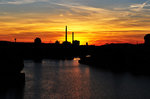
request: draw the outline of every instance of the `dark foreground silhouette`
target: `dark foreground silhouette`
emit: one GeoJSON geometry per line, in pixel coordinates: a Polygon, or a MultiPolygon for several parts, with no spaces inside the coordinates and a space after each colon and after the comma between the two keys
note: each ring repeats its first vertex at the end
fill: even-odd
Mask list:
{"type": "Polygon", "coordinates": [[[11,74],[15,75],[19,75],[21,70],[23,69],[23,59],[32,59],[38,62],[40,62],[42,58],[62,59],[72,59],[75,57],[80,57],[80,63],[91,65],[91,66],[96,67],[107,69],[120,72],[124,71],[128,71],[136,73],[141,73],[150,74],[149,70],[150,60],[149,62],[150,52],[150,34],[148,34],[144,37],[145,43],[143,44],[135,44],[137,45],[131,44],[109,44],[101,46],[90,46],[86,45],[84,46],[80,46],[78,42],[74,44],[72,44],[66,41],[62,44],[58,42],[57,42],[53,44],[49,44],[41,43],[41,39],[40,38],[36,38],[34,43],[27,43],[7,42],[0,42],[0,50],[1,56],[0,63],[2,64],[1,67],[0,73],[4,75],[6,74],[10,75],[11,74]]]}
{"type": "Polygon", "coordinates": [[[88,54],[90,55],[86,56],[83,56],[79,62],[85,64],[91,65],[97,67],[110,70],[116,71],[118,72],[127,71],[139,74],[150,74],[149,69],[150,63],[149,58],[150,60],[150,34],[146,34],[144,37],[145,42],[143,43],[145,44],[135,44],[137,45],[131,44],[111,44],[100,46],[89,51],[88,54]]]}
{"type": "Polygon", "coordinates": [[[7,80],[8,81],[10,82],[5,82],[4,84],[4,80],[2,84],[2,78],[0,81],[1,81],[0,86],[0,99],[23,99],[23,98],[24,94],[23,96],[24,92],[24,85],[21,81],[20,83],[21,79],[18,79],[18,77],[16,77],[15,79],[15,77],[14,77],[10,79],[9,80],[10,76],[6,76],[4,77],[8,77],[7,80]],[[16,83],[16,78],[17,78],[18,81],[20,82],[17,82],[16,83]]]}
{"type": "Polygon", "coordinates": [[[100,46],[96,48],[89,51],[89,55],[81,57],[80,61],[78,62],[85,64],[91,65],[97,67],[105,69],[109,69],[109,70],[121,72],[124,71],[128,71],[136,73],[140,74],[138,73],[150,74],[149,69],[150,63],[149,59],[150,55],[150,47],[145,45],[145,44],[134,45],[130,44],[108,44],[110,45],[106,45],[100,46]]]}
{"type": "Polygon", "coordinates": [[[23,85],[25,80],[25,74],[20,72],[22,71],[20,70],[22,70],[24,66],[23,59],[18,55],[19,54],[15,52],[14,53],[12,49],[7,46],[12,46],[11,45],[11,44],[9,45],[8,42],[6,47],[5,43],[7,42],[3,43],[5,42],[1,43],[3,45],[0,45],[0,86],[1,84],[3,88],[4,85],[6,87],[10,85],[14,86],[15,85],[23,85]]]}
{"type": "Polygon", "coordinates": [[[39,60],[45,58],[62,59],[74,59],[72,58],[82,55],[86,55],[87,53],[88,48],[89,50],[89,46],[79,46],[67,44],[53,44],[37,43],[38,42],[32,43],[23,43],[7,42],[0,42],[0,52],[5,52],[5,53],[9,52],[11,54],[13,53],[12,57],[13,56],[17,56],[23,59],[30,59],[39,60]]]}

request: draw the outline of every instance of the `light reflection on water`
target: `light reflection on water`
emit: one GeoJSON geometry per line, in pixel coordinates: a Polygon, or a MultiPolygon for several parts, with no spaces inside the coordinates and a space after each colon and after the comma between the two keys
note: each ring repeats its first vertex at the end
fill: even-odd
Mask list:
{"type": "Polygon", "coordinates": [[[25,65],[24,71],[26,74],[26,83],[24,91],[24,99],[150,99],[150,79],[149,77],[141,76],[135,76],[128,73],[125,73],[119,74],[107,71],[98,70],[94,68],[91,68],[85,65],[80,64],[78,63],[78,59],[70,60],[55,60],[45,59],[40,62],[35,62],[31,60],[26,60],[24,61],[25,65]]]}
{"type": "Polygon", "coordinates": [[[44,60],[40,63],[34,63],[34,62],[30,60],[26,60],[25,63],[25,67],[24,71],[26,74],[26,79],[25,92],[24,99],[48,99],[52,98],[57,99],[65,98],[69,99],[73,98],[74,99],[78,99],[83,96],[87,98],[85,99],[89,99],[90,98],[89,85],[89,67],[80,67],[80,65],[77,60],[44,60]]]}

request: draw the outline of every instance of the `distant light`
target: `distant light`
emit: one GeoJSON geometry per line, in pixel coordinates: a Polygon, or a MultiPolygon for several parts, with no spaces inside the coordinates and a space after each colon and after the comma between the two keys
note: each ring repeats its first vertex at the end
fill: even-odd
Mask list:
{"type": "Polygon", "coordinates": [[[72,60],[74,60],[77,61],[75,60],[79,61],[81,59],[79,58],[75,58],[72,60]]]}
{"type": "Polygon", "coordinates": [[[91,55],[87,55],[86,57],[89,58],[87,57],[91,57],[91,55]]]}

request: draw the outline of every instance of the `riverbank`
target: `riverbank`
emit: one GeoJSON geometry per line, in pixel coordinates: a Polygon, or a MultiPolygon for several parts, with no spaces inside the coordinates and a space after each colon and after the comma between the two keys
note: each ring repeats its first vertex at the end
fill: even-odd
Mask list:
{"type": "Polygon", "coordinates": [[[98,48],[90,52],[89,55],[82,57],[81,58],[79,62],[80,63],[89,65],[94,67],[106,69],[120,72],[127,71],[139,74],[150,74],[149,70],[150,60],[149,62],[150,51],[150,47],[145,46],[141,44],[141,45],[123,44],[109,44],[111,45],[107,45],[101,46],[98,48]]]}

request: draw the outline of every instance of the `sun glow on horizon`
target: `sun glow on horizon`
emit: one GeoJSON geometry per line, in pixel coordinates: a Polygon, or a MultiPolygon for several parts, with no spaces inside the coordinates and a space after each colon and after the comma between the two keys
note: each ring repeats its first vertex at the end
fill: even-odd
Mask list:
{"type": "Polygon", "coordinates": [[[149,20],[150,18],[150,13],[148,13],[149,9],[149,2],[145,2],[141,3],[130,1],[132,3],[128,3],[129,1],[125,5],[119,4],[123,7],[116,6],[114,2],[112,6],[106,5],[105,7],[99,3],[95,3],[102,1],[93,0],[91,5],[83,1],[82,3],[78,2],[68,1],[61,2],[57,0],[54,2],[50,2],[49,0],[39,1],[34,0],[31,2],[24,0],[20,0],[22,1],[17,0],[13,2],[7,1],[0,1],[0,14],[1,12],[0,21],[0,40],[13,41],[16,37],[18,42],[33,42],[35,37],[40,37],[44,43],[48,43],[52,42],[53,44],[57,39],[62,43],[65,39],[65,26],[68,25],[68,41],[72,41],[71,33],[75,31],[75,40],[81,41],[81,44],[84,45],[88,42],[94,45],[102,45],[106,43],[143,43],[143,39],[144,35],[150,32],[149,28],[150,26],[149,20]]]}

